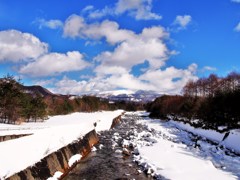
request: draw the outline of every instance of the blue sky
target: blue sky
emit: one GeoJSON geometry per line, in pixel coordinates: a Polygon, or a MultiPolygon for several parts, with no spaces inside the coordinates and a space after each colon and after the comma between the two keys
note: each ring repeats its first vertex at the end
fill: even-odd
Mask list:
{"type": "Polygon", "coordinates": [[[85,1],[71,0],[53,1],[37,0],[0,0],[0,76],[11,74],[22,79],[23,83],[27,85],[38,84],[48,88],[55,92],[66,94],[79,94],[120,89],[125,89],[134,91],[141,90],[152,90],[164,93],[179,93],[187,81],[206,76],[213,73],[224,76],[233,71],[239,71],[240,63],[240,0],[213,0],[209,1],[171,0],[107,0],[95,1],[91,0],[85,1]]]}

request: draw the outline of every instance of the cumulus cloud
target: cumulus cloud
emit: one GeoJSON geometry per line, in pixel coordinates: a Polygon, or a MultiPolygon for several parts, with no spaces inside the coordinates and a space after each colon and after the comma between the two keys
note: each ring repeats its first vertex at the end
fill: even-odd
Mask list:
{"type": "MultiPolygon", "coordinates": [[[[164,41],[169,35],[162,26],[156,26],[148,28],[144,28],[140,34],[136,34],[135,32],[128,30],[124,29],[120,29],[118,23],[112,21],[106,20],[100,23],[89,24],[85,23],[84,19],[80,16],[76,15],[72,15],[66,20],[64,28],[64,35],[74,38],[77,37],[98,40],[104,37],[108,43],[113,44],[117,44],[117,47],[112,52],[108,51],[103,52],[96,57],[95,58],[102,66],[107,67],[113,66],[124,67],[127,72],[131,70],[132,66],[143,63],[146,59],[149,63],[151,68],[158,68],[162,66],[168,58],[170,52],[167,47],[164,41]]],[[[99,72],[100,68],[96,71],[99,72]]]]}
{"type": "Polygon", "coordinates": [[[236,3],[240,3],[240,0],[231,0],[231,1],[236,3]]]}
{"type": "Polygon", "coordinates": [[[82,17],[75,14],[74,14],[70,16],[69,16],[67,20],[65,21],[64,28],[64,36],[73,37],[71,38],[79,37],[80,35],[80,33],[81,29],[85,27],[86,26],[84,21],[84,17],[83,19],[82,17]]]}
{"type": "Polygon", "coordinates": [[[119,29],[119,24],[113,21],[106,20],[101,23],[87,24],[84,19],[83,17],[76,15],[72,15],[65,21],[64,30],[64,36],[66,37],[77,38],[75,37],[94,39],[94,40],[98,40],[104,37],[109,43],[114,44],[124,41],[124,40],[132,38],[133,35],[134,37],[134,32],[130,31],[131,30],[119,29]]]}
{"type": "MultiPolygon", "coordinates": [[[[192,79],[196,79],[195,73],[197,68],[197,64],[192,64],[186,69],[178,69],[174,67],[170,67],[162,69],[172,52],[167,47],[165,41],[169,37],[169,33],[161,26],[155,26],[143,29],[141,33],[137,34],[132,31],[124,29],[120,29],[118,23],[111,21],[104,21],[100,23],[91,24],[87,24],[82,17],[76,15],[69,17],[65,24],[66,25],[65,36],[86,38],[97,40],[105,38],[107,42],[117,46],[111,51],[105,51],[101,53],[94,58],[98,63],[94,71],[96,73],[96,77],[90,79],[88,83],[83,83],[86,81],[74,81],[76,88],[74,89],[81,89],[81,91],[91,91],[95,90],[97,91],[112,90],[116,88],[133,90],[134,91],[138,89],[160,91],[163,93],[178,93],[188,80],[192,79]],[[137,65],[148,61],[149,66],[139,77],[132,75],[132,68],[137,65]],[[72,22],[77,22],[79,24],[73,23],[73,28],[71,28],[72,22]],[[69,28],[72,31],[68,31],[69,28]]],[[[65,85],[64,87],[65,91],[71,91],[65,85]]],[[[62,89],[59,85],[58,83],[58,88],[62,89]]],[[[184,27],[187,24],[183,24],[184,27]]],[[[71,80],[67,79],[67,80],[72,82],[71,80]]]]}
{"type": "MultiPolygon", "coordinates": [[[[166,62],[173,52],[168,49],[165,41],[169,38],[169,34],[162,26],[156,26],[145,28],[138,34],[130,30],[120,28],[118,23],[108,20],[98,23],[89,24],[80,16],[76,15],[72,15],[65,21],[63,29],[64,36],[74,38],[83,38],[87,40],[99,40],[104,39],[110,44],[114,45],[112,51],[105,51],[101,53],[94,58],[95,68],[91,77],[83,76],[82,80],[76,81],[65,76],[59,81],[38,81],[41,83],[55,83],[53,90],[56,92],[67,94],[78,94],[119,89],[126,89],[134,91],[141,89],[144,90],[152,90],[164,93],[178,93],[188,80],[192,79],[196,79],[195,73],[197,68],[197,64],[192,64],[186,69],[178,69],[174,67],[165,67],[166,62]],[[148,67],[137,76],[132,71],[134,66],[145,63],[143,62],[148,62],[148,67]]],[[[85,61],[84,57],[81,53],[76,51],[64,53],[60,53],[48,52],[47,45],[41,42],[36,38],[35,45],[45,45],[42,52],[34,56],[28,56],[28,58],[32,58],[30,62],[26,62],[19,68],[19,73],[35,77],[43,77],[60,75],[64,72],[81,71],[91,65],[85,61]]]]}
{"type": "Polygon", "coordinates": [[[44,27],[50,28],[51,29],[55,29],[62,28],[63,26],[63,22],[59,20],[46,20],[42,18],[38,19],[34,22],[38,24],[40,29],[44,27]]]}
{"type": "Polygon", "coordinates": [[[121,14],[126,12],[130,15],[134,17],[138,20],[142,19],[147,20],[153,19],[158,20],[162,18],[160,15],[156,14],[151,12],[152,8],[152,0],[119,0],[116,4],[116,12],[117,14],[121,14]]]}
{"type": "MultiPolygon", "coordinates": [[[[89,9],[89,18],[101,18],[108,15],[112,15],[112,16],[116,15],[120,15],[125,13],[133,17],[137,20],[158,20],[162,18],[161,16],[157,14],[152,12],[152,0],[118,0],[116,4],[113,6],[112,7],[106,6],[102,9],[99,9],[93,10],[93,8],[89,9]]],[[[86,6],[83,11],[87,8],[86,6]]]]}
{"type": "Polygon", "coordinates": [[[129,74],[114,75],[106,79],[108,83],[109,84],[116,87],[121,88],[122,88],[135,91],[140,89],[143,90],[150,90],[154,89],[154,86],[151,84],[144,81],[139,80],[138,78],[133,75],[128,73],[129,74]]]}
{"type": "Polygon", "coordinates": [[[52,53],[46,54],[38,58],[33,62],[29,63],[26,65],[20,68],[19,72],[23,74],[27,74],[27,75],[36,77],[45,76],[57,75],[63,73],[61,72],[77,71],[81,70],[90,65],[86,62],[82,54],[76,51],[71,51],[73,52],[67,52],[66,54],[56,53],[52,53]]]}
{"type": "Polygon", "coordinates": [[[91,11],[89,15],[89,18],[94,19],[101,18],[107,15],[115,15],[114,9],[107,6],[106,5],[103,9],[91,11]]]}
{"type": "Polygon", "coordinates": [[[79,94],[84,91],[85,92],[86,92],[83,87],[87,85],[87,81],[79,81],[79,82],[75,80],[71,79],[67,78],[69,77],[64,76],[62,80],[58,81],[55,85],[55,86],[56,87],[51,90],[55,93],[68,94],[77,94],[75,95],[79,94]]]}
{"type": "Polygon", "coordinates": [[[236,32],[240,32],[240,21],[234,29],[236,32]]]}
{"type": "Polygon", "coordinates": [[[196,80],[197,76],[195,75],[197,68],[196,64],[192,64],[186,69],[178,69],[174,67],[169,67],[163,70],[160,69],[156,70],[149,70],[143,74],[141,76],[137,77],[132,74],[126,72],[122,73],[114,73],[107,76],[99,76],[92,78],[88,81],[78,81],[70,79],[65,77],[60,81],[56,83],[55,91],[59,93],[72,94],[78,94],[91,93],[105,91],[113,90],[117,88],[120,89],[127,89],[132,91],[136,91],[140,89],[143,90],[151,90],[156,91],[161,93],[174,94],[179,94],[184,85],[190,80],[196,80]]]}
{"type": "Polygon", "coordinates": [[[94,71],[99,75],[114,75],[125,74],[129,72],[123,67],[115,65],[112,66],[100,65],[96,67],[94,71]]]}
{"type": "Polygon", "coordinates": [[[146,59],[149,62],[150,68],[155,68],[155,69],[159,68],[164,65],[165,61],[168,59],[169,51],[164,42],[163,39],[167,37],[168,33],[165,32],[163,28],[159,26],[160,27],[144,28],[141,34],[136,35],[131,38],[127,39],[116,47],[113,52],[107,51],[103,52],[96,57],[95,59],[100,62],[102,66],[119,66],[124,67],[129,72],[134,65],[145,63],[146,59]]]}
{"type": "Polygon", "coordinates": [[[48,45],[45,43],[40,41],[38,38],[31,34],[27,33],[23,33],[19,31],[15,30],[8,30],[4,31],[0,31],[0,61],[8,61],[17,62],[22,60],[26,61],[30,59],[34,59],[47,52],[48,50],[48,45]]]}
{"type": "Polygon", "coordinates": [[[86,81],[85,80],[79,81],[72,79],[67,78],[69,77],[64,76],[62,80],[58,81],[55,85],[55,88],[52,90],[57,93],[68,94],[78,94],[95,93],[101,91],[105,91],[116,88],[109,84],[107,82],[105,79],[97,78],[99,77],[91,78],[90,80],[86,81]]]}
{"type": "Polygon", "coordinates": [[[155,87],[151,90],[160,91],[163,93],[169,93],[178,94],[186,83],[190,80],[198,79],[195,75],[197,67],[197,65],[196,64],[192,64],[186,69],[178,69],[174,67],[169,67],[164,70],[159,69],[157,70],[150,70],[145,73],[138,78],[141,80],[143,80],[148,82],[150,82],[148,83],[155,87]]]}
{"type": "Polygon", "coordinates": [[[179,15],[177,16],[176,17],[176,18],[173,24],[178,26],[182,29],[185,29],[189,24],[191,22],[192,18],[190,15],[182,15],[184,16],[179,15]]]}

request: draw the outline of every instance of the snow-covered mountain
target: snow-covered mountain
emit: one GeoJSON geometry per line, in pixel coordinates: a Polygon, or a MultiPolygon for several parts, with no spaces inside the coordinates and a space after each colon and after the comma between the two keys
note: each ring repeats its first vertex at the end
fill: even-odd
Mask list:
{"type": "MultiPolygon", "coordinates": [[[[162,94],[152,91],[148,91],[140,90],[135,92],[130,90],[114,90],[112,91],[108,91],[93,93],[87,94],[87,95],[99,97],[104,99],[108,99],[110,101],[124,101],[143,102],[150,102],[154,100],[156,98],[162,95],[162,94]]],[[[44,88],[40,86],[23,86],[23,88],[26,93],[33,94],[39,94],[44,97],[50,96],[67,97],[74,98],[80,96],[71,95],[67,95],[55,94],[44,88]]]]}
{"type": "Polygon", "coordinates": [[[142,102],[150,102],[154,100],[156,98],[162,95],[162,94],[152,91],[145,91],[141,90],[134,92],[135,91],[123,90],[117,90],[115,91],[109,91],[101,92],[94,94],[96,96],[102,98],[107,99],[111,101],[125,101],[142,102]]]}

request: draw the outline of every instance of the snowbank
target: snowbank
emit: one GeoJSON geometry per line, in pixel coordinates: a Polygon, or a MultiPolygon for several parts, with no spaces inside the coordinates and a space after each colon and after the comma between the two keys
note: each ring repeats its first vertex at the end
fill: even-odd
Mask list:
{"type": "MultiPolygon", "coordinates": [[[[3,142],[0,143],[0,147],[1,151],[0,156],[0,179],[3,179],[12,175],[36,163],[44,157],[82,137],[86,134],[95,128],[97,131],[107,130],[110,129],[113,119],[118,116],[123,112],[121,109],[117,111],[107,111],[91,113],[75,113],[68,115],[56,116],[52,117],[48,120],[43,123],[26,123],[22,125],[7,126],[8,130],[7,129],[6,133],[19,131],[19,133],[25,132],[27,130],[35,134],[27,136],[21,138],[3,142]],[[94,127],[94,123],[98,123],[97,124],[96,128],[94,127]]],[[[0,124],[0,128],[5,128],[6,130],[6,125],[0,124]]]]}
{"type": "MultiPolygon", "coordinates": [[[[188,133],[187,133],[181,129],[191,132],[215,141],[221,142],[225,134],[218,133],[210,130],[196,129],[188,125],[181,123],[172,121],[166,122],[167,121],[161,122],[160,120],[145,118],[138,118],[138,122],[144,125],[149,132],[143,131],[137,134],[141,136],[135,143],[138,144],[136,154],[133,159],[148,172],[147,173],[153,176],[158,177],[163,177],[167,179],[182,180],[188,180],[217,179],[221,180],[232,179],[238,179],[237,176],[230,172],[224,171],[221,167],[217,168],[211,159],[210,151],[206,151],[207,155],[206,157],[202,156],[195,152],[194,148],[190,148],[188,142],[187,144],[181,143],[188,140],[188,133]],[[148,141],[150,140],[142,137],[150,137],[156,139],[149,144],[147,144],[142,142],[143,139],[148,141]],[[174,128],[178,126],[178,129],[174,128]]],[[[231,133],[224,143],[232,141],[232,142],[236,142],[237,138],[237,135],[233,136],[231,133]]],[[[207,143],[203,148],[208,145],[207,143]]],[[[142,113],[138,114],[141,116],[142,113]]],[[[221,153],[220,151],[216,153],[221,153]]]]}
{"type": "Polygon", "coordinates": [[[199,136],[204,137],[210,140],[221,144],[222,145],[223,145],[229,149],[238,153],[240,153],[240,130],[231,130],[229,133],[229,134],[226,139],[223,140],[225,133],[220,133],[214,130],[208,130],[199,128],[195,128],[189,125],[190,124],[185,124],[182,122],[178,122],[171,120],[170,123],[181,129],[185,130],[199,136]]]}
{"type": "Polygon", "coordinates": [[[185,145],[174,143],[163,139],[159,139],[158,143],[157,143],[152,146],[147,146],[139,148],[139,152],[142,157],[146,157],[145,162],[152,165],[149,167],[155,167],[155,173],[167,178],[167,179],[182,180],[189,180],[218,179],[218,180],[237,179],[236,177],[227,172],[222,171],[214,167],[211,161],[199,158],[194,156],[191,152],[187,151],[185,145]]]}

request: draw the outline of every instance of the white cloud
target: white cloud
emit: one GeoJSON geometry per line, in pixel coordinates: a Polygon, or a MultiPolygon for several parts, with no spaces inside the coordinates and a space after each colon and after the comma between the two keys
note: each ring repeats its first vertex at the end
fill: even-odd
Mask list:
{"type": "MultiPolygon", "coordinates": [[[[90,24],[85,22],[83,17],[76,15],[72,15],[64,22],[64,36],[74,38],[82,38],[88,40],[100,40],[104,38],[110,44],[115,45],[113,50],[103,52],[94,58],[96,66],[93,72],[97,75],[94,77],[82,76],[83,80],[78,81],[65,77],[61,80],[55,83],[54,91],[59,93],[72,94],[79,94],[100,91],[119,89],[126,89],[135,91],[140,89],[145,90],[152,90],[164,93],[179,93],[187,81],[191,79],[196,79],[195,73],[197,68],[197,64],[192,64],[186,69],[178,69],[174,67],[163,68],[172,52],[167,47],[165,40],[169,38],[169,34],[162,26],[155,26],[143,29],[141,33],[138,34],[130,30],[120,28],[117,22],[106,20],[100,23],[96,23],[90,24]],[[132,68],[147,61],[150,65],[138,76],[133,75],[132,68]]],[[[64,72],[79,71],[89,66],[89,64],[84,60],[83,55],[78,52],[69,52],[65,54],[55,53],[46,54],[20,68],[20,73],[35,76],[51,76],[58,75],[64,72]]]]}
{"type": "Polygon", "coordinates": [[[81,81],[79,82],[75,80],[72,80],[66,77],[66,76],[64,77],[63,78],[63,79],[59,81],[55,84],[55,88],[54,88],[51,90],[55,93],[68,94],[73,94],[77,95],[84,91],[85,92],[83,89],[83,87],[87,85],[87,81],[81,81]]]}
{"type": "Polygon", "coordinates": [[[83,80],[82,81],[78,81],[65,77],[61,80],[55,84],[55,87],[54,92],[58,93],[69,94],[81,94],[98,92],[105,91],[113,90],[117,88],[123,88],[130,89],[135,91],[141,89],[148,90],[152,88],[150,84],[146,84],[146,83],[139,80],[137,78],[130,74],[118,74],[116,75],[112,75],[109,77],[98,77],[92,78],[87,81],[83,80]]]}
{"type": "Polygon", "coordinates": [[[116,14],[121,14],[126,12],[137,19],[138,20],[142,19],[147,20],[153,19],[158,20],[162,18],[162,17],[157,14],[151,12],[152,8],[152,0],[118,0],[118,1],[116,4],[116,14]]]}
{"type": "Polygon", "coordinates": [[[203,66],[203,71],[216,71],[218,69],[216,67],[206,66],[204,68],[203,66]]]}
{"type": "Polygon", "coordinates": [[[164,70],[149,70],[145,73],[139,77],[135,77],[135,76],[127,72],[108,74],[108,76],[99,76],[92,78],[87,81],[80,81],[72,80],[68,78],[64,77],[61,81],[59,81],[56,85],[55,91],[59,93],[72,94],[80,94],[97,92],[106,91],[110,91],[116,89],[127,89],[132,91],[136,91],[140,89],[143,90],[151,90],[156,91],[161,93],[174,94],[179,94],[186,83],[190,80],[196,80],[197,78],[195,74],[197,68],[196,64],[192,64],[186,69],[178,69],[174,67],[169,67],[164,70]]]}
{"type": "MultiPolygon", "coordinates": [[[[188,80],[192,79],[196,79],[195,73],[197,68],[197,64],[192,64],[186,69],[179,69],[172,67],[161,70],[161,69],[171,54],[172,54],[165,44],[165,40],[168,39],[169,34],[163,27],[157,26],[148,28],[144,28],[140,34],[137,34],[130,30],[120,29],[118,23],[111,21],[103,21],[102,23],[94,24],[86,24],[82,19],[80,22],[79,27],[71,36],[75,35],[77,37],[87,37],[91,39],[95,39],[106,38],[106,41],[112,44],[118,44],[113,51],[105,51],[94,58],[99,64],[95,69],[96,77],[89,80],[89,84],[81,83],[84,81],[76,82],[75,81],[76,89],[81,89],[81,91],[91,91],[95,90],[97,91],[112,90],[116,88],[124,88],[132,90],[139,90],[137,89],[160,91],[163,93],[178,93],[188,80]],[[147,60],[150,66],[145,70],[141,76],[137,77],[133,75],[131,71],[133,66],[144,63],[147,60]]],[[[71,91],[68,88],[64,86],[67,91],[71,91]]],[[[73,17],[77,19],[82,17],[73,17]]],[[[75,23],[73,27],[77,27],[75,23]]]]}
{"type": "Polygon", "coordinates": [[[15,30],[8,30],[4,31],[0,31],[0,61],[8,61],[17,62],[21,60],[25,61],[30,59],[34,59],[47,52],[48,50],[48,45],[45,43],[41,42],[38,38],[31,34],[27,33],[23,33],[19,31],[15,30]]]}
{"type": "Polygon", "coordinates": [[[139,77],[140,80],[143,80],[148,82],[154,86],[154,89],[151,90],[159,91],[163,93],[168,93],[177,94],[181,92],[181,90],[186,83],[190,80],[197,79],[197,77],[195,75],[197,66],[195,65],[197,64],[193,64],[189,66],[188,69],[178,69],[174,67],[169,67],[164,70],[150,70],[148,71],[144,74],[139,77]]]}
{"type": "Polygon", "coordinates": [[[82,8],[82,12],[86,12],[94,9],[94,6],[90,5],[86,6],[83,10],[82,8]]]}
{"type": "Polygon", "coordinates": [[[27,75],[35,77],[46,76],[57,75],[62,73],[63,72],[75,71],[79,71],[89,66],[89,62],[88,64],[84,59],[82,54],[76,51],[71,51],[73,52],[68,52],[65,54],[56,53],[52,53],[46,54],[40,57],[33,62],[29,63],[26,65],[20,68],[19,72],[23,74],[27,74],[27,75]]]}
{"type": "Polygon", "coordinates": [[[69,16],[65,22],[64,27],[64,36],[68,36],[74,38],[80,36],[80,30],[86,26],[83,18],[82,17],[75,14],[74,14],[70,16],[69,16]]]}
{"type": "Polygon", "coordinates": [[[114,75],[125,74],[129,72],[123,67],[119,66],[113,66],[115,65],[111,66],[100,65],[96,67],[94,71],[99,75],[114,75]]]}
{"type": "Polygon", "coordinates": [[[112,16],[116,15],[120,15],[126,13],[130,16],[131,16],[138,20],[158,20],[162,18],[161,16],[157,14],[152,12],[152,0],[118,0],[116,4],[112,7],[106,6],[102,9],[93,10],[93,8],[90,9],[89,14],[89,18],[101,18],[108,15],[112,15],[112,16]]]}
{"type": "Polygon", "coordinates": [[[168,58],[171,53],[168,49],[164,41],[169,35],[163,27],[157,26],[149,28],[144,28],[141,34],[136,34],[132,31],[124,29],[120,29],[118,23],[112,21],[106,20],[101,23],[87,24],[82,17],[76,15],[72,15],[66,20],[64,28],[64,35],[74,38],[77,37],[99,40],[104,37],[108,43],[113,44],[118,44],[118,45],[113,52],[107,51],[103,52],[96,57],[95,56],[95,60],[100,61],[103,66],[108,67],[113,66],[124,67],[128,71],[135,65],[143,63],[145,60],[149,61],[151,68],[158,68],[162,66],[168,58]]]}
{"type": "Polygon", "coordinates": [[[38,19],[34,22],[38,24],[40,29],[44,27],[45,27],[52,29],[56,29],[64,27],[63,26],[63,22],[59,20],[47,20],[40,18],[42,19],[38,19]]]}
{"type": "Polygon", "coordinates": [[[173,24],[176,25],[180,26],[180,28],[184,29],[188,26],[192,19],[193,18],[189,15],[182,15],[184,16],[179,15],[177,16],[176,17],[176,18],[173,24]]]}
{"type": "Polygon", "coordinates": [[[236,32],[240,32],[240,21],[234,29],[236,32]]]}
{"type": "Polygon", "coordinates": [[[51,79],[41,80],[35,80],[34,83],[36,85],[45,86],[54,84],[57,80],[52,78],[51,79]]]}
{"type": "Polygon", "coordinates": [[[143,29],[142,33],[137,35],[133,36],[120,44],[115,48],[113,52],[107,51],[103,52],[94,59],[100,62],[105,66],[119,66],[124,67],[129,72],[133,66],[139,64],[143,63],[147,60],[149,63],[151,68],[157,69],[164,65],[166,60],[168,59],[169,51],[163,41],[163,39],[167,37],[169,33],[166,33],[162,27],[154,27],[148,28],[143,29]]]}
{"type": "Polygon", "coordinates": [[[236,3],[240,3],[240,0],[231,0],[231,1],[236,3]]]}
{"type": "Polygon", "coordinates": [[[107,15],[114,15],[115,13],[113,8],[108,8],[110,7],[106,6],[102,9],[100,10],[95,10],[90,12],[89,17],[90,18],[94,19],[101,18],[107,15]]]}
{"type": "Polygon", "coordinates": [[[119,75],[114,75],[106,79],[108,83],[109,84],[113,86],[113,87],[122,88],[135,91],[140,90],[138,89],[145,90],[150,90],[154,89],[154,86],[151,84],[144,81],[139,80],[139,79],[131,74],[123,74],[119,75]]]}
{"type": "Polygon", "coordinates": [[[107,83],[105,79],[101,79],[96,77],[91,79],[87,81],[83,80],[84,81],[79,81],[71,79],[65,76],[62,80],[58,81],[55,85],[56,88],[53,89],[53,91],[57,93],[68,94],[83,94],[96,92],[103,91],[116,88],[117,87],[114,87],[108,83],[107,83]]]}
{"type": "Polygon", "coordinates": [[[106,38],[107,42],[108,42],[112,44],[118,43],[131,38],[134,36],[134,32],[127,30],[123,29],[119,29],[119,25],[116,22],[112,21],[106,20],[101,23],[89,24],[85,23],[84,19],[80,16],[76,15],[71,15],[66,21],[64,27],[64,36],[68,37],[77,38],[75,37],[85,38],[89,38],[91,39],[98,40],[104,37],[106,38]]]}

